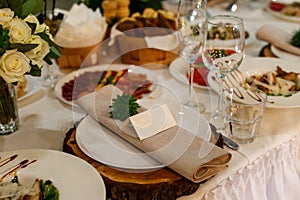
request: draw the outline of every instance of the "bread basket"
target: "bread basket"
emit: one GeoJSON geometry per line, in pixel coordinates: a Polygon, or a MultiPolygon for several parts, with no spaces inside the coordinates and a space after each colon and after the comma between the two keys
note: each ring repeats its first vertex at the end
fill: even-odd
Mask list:
{"type": "Polygon", "coordinates": [[[61,56],[57,59],[56,60],[57,64],[62,68],[79,68],[83,63],[84,61],[84,65],[93,65],[97,63],[97,55],[98,49],[94,49],[102,42],[100,42],[96,44],[91,46],[74,48],[66,48],[62,47],[60,48],[61,54],[61,56]],[[91,55],[88,54],[92,53],[91,54],[91,55]]]}

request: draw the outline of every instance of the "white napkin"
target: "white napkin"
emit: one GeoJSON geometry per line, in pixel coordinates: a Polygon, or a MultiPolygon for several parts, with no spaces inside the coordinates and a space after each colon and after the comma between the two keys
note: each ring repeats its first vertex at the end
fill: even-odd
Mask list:
{"type": "Polygon", "coordinates": [[[74,3],[67,15],[66,20],[62,24],[59,30],[54,39],[57,44],[63,47],[72,48],[85,47],[94,45],[100,42],[103,38],[107,29],[107,24],[105,18],[103,17],[98,9],[94,11],[86,6],[85,4],[81,3],[80,5],[74,3]]]}
{"type": "Polygon", "coordinates": [[[291,42],[289,42],[292,36],[292,34],[290,34],[284,31],[283,30],[272,25],[267,24],[267,25],[262,26],[257,32],[256,37],[261,40],[268,42],[278,48],[293,54],[300,56],[300,48],[294,46],[289,43],[291,42]]]}

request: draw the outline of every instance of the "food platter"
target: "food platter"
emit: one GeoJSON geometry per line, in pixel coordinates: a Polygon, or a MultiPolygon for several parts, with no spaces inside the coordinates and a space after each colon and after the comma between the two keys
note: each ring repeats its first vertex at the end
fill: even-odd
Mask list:
{"type": "Polygon", "coordinates": [[[41,84],[37,77],[35,77],[27,76],[26,79],[27,79],[25,91],[25,94],[19,97],[18,96],[18,101],[21,101],[37,93],[41,88],[41,84]]]}
{"type": "MultiPolygon", "coordinates": [[[[172,76],[177,80],[180,82],[185,84],[188,85],[188,80],[186,76],[186,73],[187,75],[189,69],[188,68],[188,64],[182,57],[178,57],[171,63],[169,67],[169,71],[171,75],[172,76]]],[[[202,85],[200,85],[195,83],[194,86],[195,88],[206,89],[209,87],[202,85]]],[[[200,66],[203,67],[205,66],[200,66]]]]}
{"type": "Polygon", "coordinates": [[[290,60],[300,62],[300,56],[295,55],[287,52],[278,48],[273,45],[271,45],[271,49],[272,53],[274,53],[277,57],[290,60]]]}
{"type": "Polygon", "coordinates": [[[36,161],[18,171],[17,174],[20,183],[25,186],[31,186],[35,179],[50,180],[59,191],[59,199],[65,199],[80,200],[88,198],[90,200],[106,200],[106,192],[103,180],[98,172],[90,164],[79,158],[63,152],[53,150],[31,149],[27,149],[25,150],[16,150],[4,152],[0,152],[1,159],[7,158],[13,155],[18,155],[15,159],[4,166],[0,167],[0,174],[4,171],[25,159],[28,159],[29,161],[36,160],[36,161]]]}
{"type": "Polygon", "coordinates": [[[62,92],[62,87],[67,83],[80,75],[81,75],[87,72],[94,72],[99,71],[112,70],[119,71],[124,69],[128,69],[128,73],[139,74],[141,74],[146,75],[147,79],[153,83],[150,87],[151,93],[150,93],[144,96],[146,97],[154,93],[158,87],[157,80],[155,74],[151,71],[145,68],[133,65],[119,64],[113,64],[111,65],[98,65],[89,67],[81,68],[65,76],[59,80],[58,81],[55,86],[54,89],[56,97],[63,102],[71,106],[78,107],[78,106],[75,101],[69,101],[64,98],[62,92]]]}
{"type": "MultiPolygon", "coordinates": [[[[90,157],[102,163],[122,171],[136,173],[152,171],[164,167],[164,165],[143,152],[115,134],[111,131],[100,124],[88,115],[87,117],[82,120],[78,126],[76,132],[76,140],[81,150],[90,157]]],[[[168,105],[178,125],[193,133],[194,133],[201,129],[201,135],[198,135],[205,140],[209,140],[211,136],[210,126],[205,118],[197,112],[184,106],[168,105]]],[[[146,107],[152,103],[153,100],[141,100],[140,104],[146,107]]]]}
{"type": "Polygon", "coordinates": [[[275,11],[271,9],[268,7],[266,8],[267,12],[276,17],[280,19],[288,21],[297,22],[299,23],[300,21],[300,17],[292,16],[285,15],[279,11],[275,11]]]}
{"type": "MultiPolygon", "coordinates": [[[[246,58],[242,63],[239,69],[244,75],[246,77],[248,77],[255,74],[255,75],[267,72],[268,71],[274,71],[276,68],[276,66],[279,66],[286,71],[289,72],[291,71],[300,73],[299,64],[297,61],[294,61],[276,58],[246,58]]],[[[281,96],[268,96],[268,101],[266,105],[266,107],[271,108],[293,108],[300,107],[300,92],[296,92],[298,93],[292,95],[292,96],[287,97],[281,96]]],[[[219,91],[219,85],[215,78],[215,74],[213,73],[209,73],[208,78],[208,83],[213,90],[218,91],[219,91]]]]}

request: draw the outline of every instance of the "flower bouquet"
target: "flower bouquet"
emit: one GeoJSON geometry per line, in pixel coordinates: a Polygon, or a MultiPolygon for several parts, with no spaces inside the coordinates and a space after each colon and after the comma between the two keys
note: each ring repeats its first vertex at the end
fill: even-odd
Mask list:
{"type": "Polygon", "coordinates": [[[49,27],[43,23],[41,24],[38,20],[35,14],[42,10],[43,6],[43,0],[0,0],[0,91],[0,133],[4,134],[12,132],[18,129],[18,115],[16,103],[16,97],[13,84],[14,86],[20,81],[25,81],[25,75],[41,76],[41,70],[45,62],[49,64],[52,64],[51,58],[57,58],[61,55],[57,45],[53,42],[53,38],[49,31],[49,27]]]}

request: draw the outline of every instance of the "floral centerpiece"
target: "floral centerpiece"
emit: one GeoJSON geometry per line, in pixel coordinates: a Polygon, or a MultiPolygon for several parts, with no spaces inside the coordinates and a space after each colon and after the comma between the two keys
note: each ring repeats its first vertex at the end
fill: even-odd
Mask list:
{"type": "Polygon", "coordinates": [[[16,105],[16,98],[14,92],[14,86],[20,81],[25,81],[25,75],[40,76],[41,74],[41,70],[45,62],[49,64],[52,64],[51,58],[57,58],[61,55],[57,45],[53,42],[53,38],[49,31],[49,27],[43,23],[40,23],[35,14],[42,10],[43,6],[43,0],[0,0],[0,91],[0,133],[5,134],[17,130],[18,126],[18,111],[16,105]]]}

